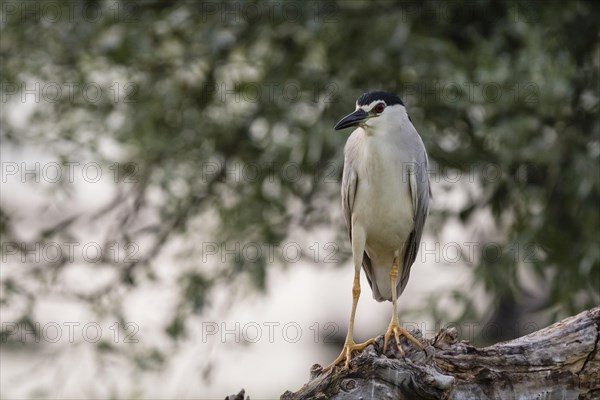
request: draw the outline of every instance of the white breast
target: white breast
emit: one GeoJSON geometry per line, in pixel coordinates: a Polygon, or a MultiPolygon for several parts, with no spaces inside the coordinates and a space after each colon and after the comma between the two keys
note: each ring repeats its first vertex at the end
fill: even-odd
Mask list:
{"type": "Polygon", "coordinates": [[[353,222],[363,227],[367,235],[367,245],[368,253],[396,251],[400,249],[413,228],[413,218],[414,214],[408,172],[413,161],[407,153],[399,135],[378,137],[362,135],[363,145],[356,164],[356,171],[358,175],[358,183],[353,212],[353,222]]]}

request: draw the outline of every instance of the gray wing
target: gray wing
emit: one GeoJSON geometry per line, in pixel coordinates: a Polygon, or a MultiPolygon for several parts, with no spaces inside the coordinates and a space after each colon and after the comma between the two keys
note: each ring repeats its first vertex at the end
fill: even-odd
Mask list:
{"type": "Polygon", "coordinates": [[[428,173],[428,162],[427,155],[423,147],[414,163],[414,167],[409,172],[409,180],[414,212],[414,226],[406,242],[401,268],[401,275],[400,280],[397,286],[397,297],[402,293],[408,281],[410,270],[416,258],[429,208],[429,202],[431,195],[431,191],[428,173]]]}
{"type": "Polygon", "coordinates": [[[344,164],[341,193],[343,213],[349,237],[352,238],[352,226],[351,222],[352,218],[352,210],[353,208],[358,180],[357,174],[347,156],[345,157],[344,164]]]}
{"type": "MultiPolygon", "coordinates": [[[[351,242],[352,240],[352,212],[358,184],[358,176],[351,160],[354,157],[348,157],[348,153],[352,154],[356,148],[356,142],[352,134],[348,141],[345,151],[345,155],[341,190],[342,206],[348,234],[351,242]]],[[[371,288],[372,288],[372,270],[371,261],[366,252],[364,252],[362,265],[371,288]]]]}

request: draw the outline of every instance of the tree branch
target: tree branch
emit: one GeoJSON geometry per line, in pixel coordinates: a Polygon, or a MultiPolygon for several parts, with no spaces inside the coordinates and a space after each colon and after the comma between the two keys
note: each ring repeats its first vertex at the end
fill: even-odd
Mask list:
{"type": "Polygon", "coordinates": [[[322,367],[316,364],[311,368],[311,380],[295,393],[288,391],[281,396],[281,400],[320,399],[438,399],[464,400],[469,399],[593,399],[600,398],[600,307],[596,307],[523,337],[484,348],[476,348],[465,342],[458,342],[455,328],[441,330],[433,340],[424,340],[420,331],[412,332],[414,336],[427,343],[425,353],[401,339],[406,356],[403,360],[393,345],[382,356],[382,335],[376,339],[376,344],[368,347],[351,361],[349,370],[338,367],[326,373],[322,373],[322,367]]]}

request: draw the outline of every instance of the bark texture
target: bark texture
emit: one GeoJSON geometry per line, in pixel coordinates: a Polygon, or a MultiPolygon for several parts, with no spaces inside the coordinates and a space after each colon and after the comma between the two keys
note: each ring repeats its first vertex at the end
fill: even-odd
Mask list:
{"type": "MultiPolygon", "coordinates": [[[[478,348],[457,340],[456,329],[442,329],[434,339],[427,341],[425,353],[419,350],[403,338],[400,342],[407,356],[401,357],[392,342],[385,355],[381,353],[383,338],[378,336],[375,345],[370,346],[352,360],[349,369],[338,367],[326,373],[322,373],[322,367],[316,364],[312,367],[310,381],[295,393],[288,391],[281,396],[281,400],[320,399],[449,399],[453,400],[494,399],[533,399],[538,400],[561,399],[600,399],[600,307],[596,307],[523,337],[484,348],[478,348]]],[[[413,335],[423,341],[421,333],[414,330],[413,335]]]]}

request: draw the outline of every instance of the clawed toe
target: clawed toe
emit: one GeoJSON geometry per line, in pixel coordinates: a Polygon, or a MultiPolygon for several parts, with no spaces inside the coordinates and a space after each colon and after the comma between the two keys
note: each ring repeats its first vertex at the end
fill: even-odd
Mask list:
{"type": "Polygon", "coordinates": [[[364,350],[367,346],[375,343],[375,339],[370,339],[363,343],[357,344],[352,340],[346,342],[339,356],[328,366],[323,369],[323,373],[333,368],[343,360],[345,360],[344,365],[345,368],[349,368],[349,364],[352,357],[352,352],[364,350]]]}
{"type": "Polygon", "coordinates": [[[400,326],[399,324],[392,322],[389,326],[384,336],[384,344],[383,353],[385,354],[390,337],[393,335],[396,343],[397,348],[399,352],[403,357],[405,354],[401,346],[400,341],[400,336],[404,336],[416,345],[419,349],[424,350],[424,346],[405,329],[400,326]]]}

